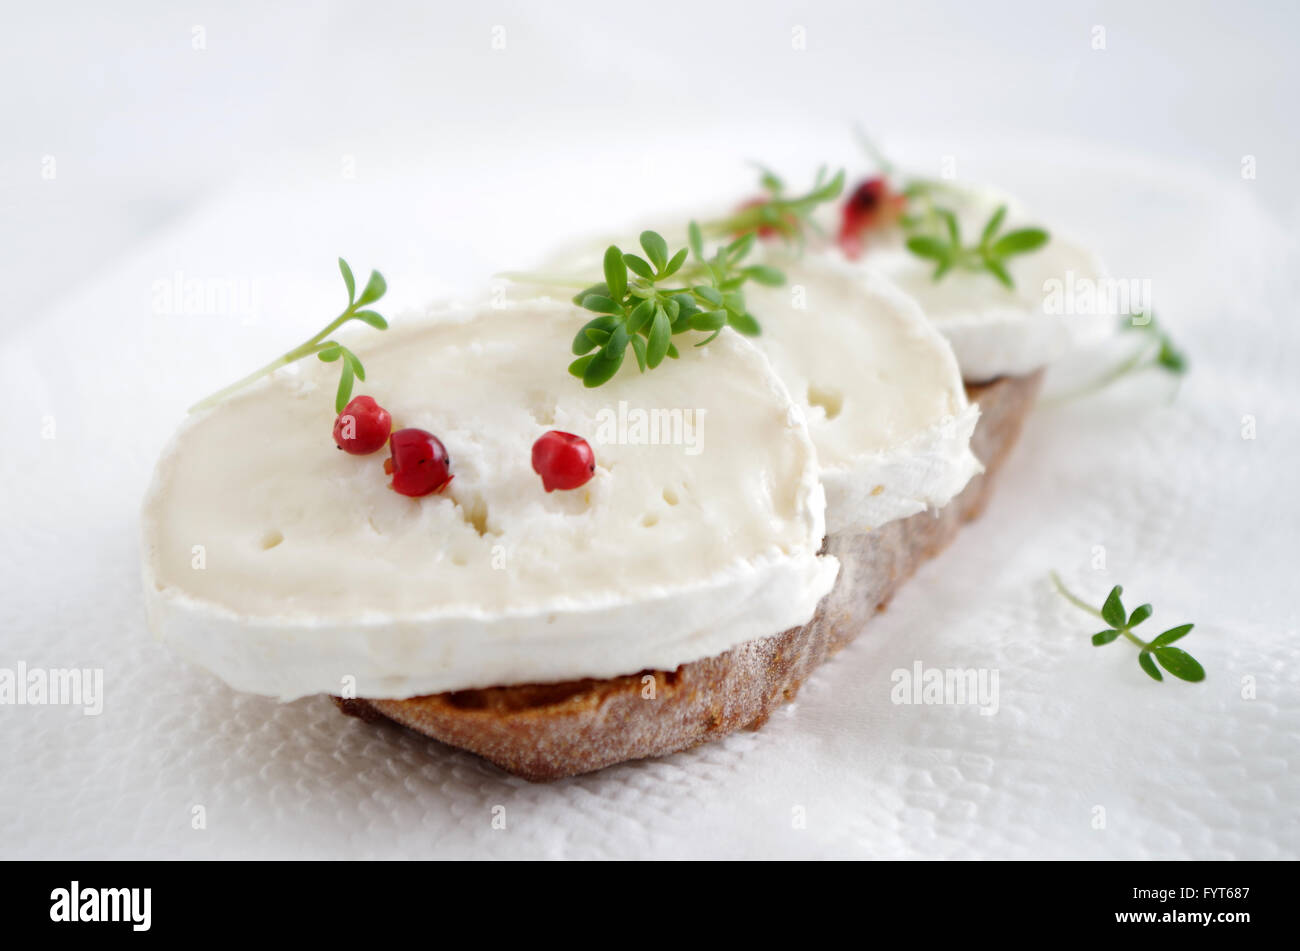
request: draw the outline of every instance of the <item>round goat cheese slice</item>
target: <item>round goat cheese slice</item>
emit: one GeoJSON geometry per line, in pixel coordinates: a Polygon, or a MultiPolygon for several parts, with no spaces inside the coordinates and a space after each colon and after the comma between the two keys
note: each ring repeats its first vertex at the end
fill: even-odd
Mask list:
{"type": "Polygon", "coordinates": [[[745,285],[747,308],[761,323],[762,333],[755,340],[805,410],[818,455],[827,496],[827,528],[830,533],[861,532],[948,503],[982,467],[969,448],[979,409],[968,402],[952,349],[911,299],[882,275],[845,266],[824,255],[792,256],[771,248],[766,258],[787,276],[784,286],[745,285]]]}
{"type": "MultiPolygon", "coordinates": [[[[923,311],[950,342],[965,380],[982,383],[1004,375],[1025,375],[1046,366],[1073,348],[1100,340],[1114,329],[1116,316],[1130,305],[1116,303],[1114,289],[1121,286],[1109,278],[1102,262],[1091,252],[1049,227],[1050,241],[1039,250],[1005,259],[1014,287],[1006,288],[988,272],[954,269],[936,281],[933,277],[936,263],[908,252],[899,227],[867,236],[861,265],[886,275],[917,301],[923,311]]],[[[955,213],[964,245],[974,244],[992,215],[1001,204],[1008,208],[1001,233],[1039,224],[1012,199],[993,189],[962,187],[943,192],[941,204],[955,213]]],[[[827,254],[841,258],[837,249],[827,254]]]]}
{"type": "Polygon", "coordinates": [[[824,536],[824,495],[804,414],[761,352],[729,329],[707,347],[679,346],[683,356],[641,376],[632,361],[604,387],[586,389],[566,371],[569,341],[590,315],[568,304],[530,302],[348,338],[366,366],[367,382],[358,386],[392,413],[395,428],[418,427],[439,436],[449,453],[454,481],[440,494],[411,499],[391,491],[384,467],[387,451],[357,457],[337,450],[331,437],[335,367],[314,362],[277,374],[186,421],[159,461],[144,511],[145,588],[152,628],[162,640],[238,689],[289,699],[319,692],[389,699],[485,686],[613,676],[677,666],[806,623],[833,583],[839,563],[818,553],[824,536]],[[530,463],[533,442],[550,429],[581,435],[595,450],[596,474],[579,489],[547,493],[530,463]]]}
{"type": "MultiPolygon", "coordinates": [[[[969,403],[951,346],[920,310],[917,303],[881,273],[847,264],[836,255],[800,251],[773,240],[761,242],[752,262],[769,264],[784,273],[784,283],[773,288],[751,280],[742,287],[747,307],[762,329],[751,341],[765,353],[805,413],[816,449],[827,499],[826,520],[828,533],[860,533],[947,503],[983,468],[968,446],[978,418],[978,408],[969,403]]],[[[587,240],[556,253],[543,269],[572,284],[574,275],[599,273],[606,242],[587,240]]],[[[686,225],[666,230],[671,249],[685,245],[686,225]]]]}

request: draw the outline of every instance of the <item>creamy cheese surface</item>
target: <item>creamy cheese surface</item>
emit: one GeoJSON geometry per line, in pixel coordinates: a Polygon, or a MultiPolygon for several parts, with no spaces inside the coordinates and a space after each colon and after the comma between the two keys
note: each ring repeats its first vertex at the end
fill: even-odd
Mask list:
{"type": "MultiPolygon", "coordinates": [[[[968,446],[979,412],[968,400],[951,346],[920,310],[916,302],[880,272],[850,265],[834,254],[795,253],[776,240],[761,242],[750,263],[766,262],[784,272],[785,284],[773,288],[750,281],[743,286],[746,303],[763,331],[751,341],[766,354],[806,416],[818,456],[827,499],[827,532],[862,532],[949,502],[982,467],[968,446]]],[[[556,254],[545,269],[560,274],[599,274],[606,241],[588,241],[556,254]]],[[[673,249],[685,244],[686,224],[665,230],[673,249]]]]}
{"type": "Polygon", "coordinates": [[[382,468],[387,451],[356,457],[337,450],[332,441],[334,368],[311,361],[299,376],[282,372],[185,423],[159,462],[144,512],[145,584],[152,625],[162,640],[240,689],[288,698],[355,687],[358,696],[397,697],[491,685],[617,675],[689,662],[807,622],[836,577],[837,561],[817,554],[824,534],[824,495],[805,418],[761,352],[730,331],[643,376],[626,368],[607,385],[590,391],[566,373],[568,342],[589,315],[570,305],[534,302],[355,338],[369,381],[357,387],[392,412],[395,426],[428,429],[447,446],[455,479],[444,493],[412,500],[392,492],[382,468]],[[531,465],[531,444],[551,428],[576,433],[591,442],[598,467],[592,480],[577,490],[546,493],[531,465]]]}
{"type": "Polygon", "coordinates": [[[806,412],[827,492],[827,527],[830,532],[868,531],[887,522],[948,503],[981,468],[968,446],[979,412],[968,402],[952,349],[909,297],[879,273],[849,268],[824,255],[792,256],[770,247],[767,260],[786,274],[786,284],[777,288],[746,284],[746,303],[763,328],[756,341],[806,412]]]}
{"type": "MultiPolygon", "coordinates": [[[[991,214],[1003,203],[1009,208],[1001,233],[1029,226],[1045,226],[1052,238],[1042,249],[1007,259],[1007,268],[1016,286],[1009,290],[988,273],[953,270],[938,281],[933,280],[934,262],[915,256],[905,249],[903,233],[897,227],[868,235],[860,265],[886,275],[917,301],[925,314],[950,341],[965,380],[981,383],[1003,375],[1028,374],[1050,363],[1073,347],[1097,340],[1114,330],[1116,312],[1087,306],[1078,290],[1087,286],[1104,289],[1108,276],[1103,263],[1093,254],[1025,212],[1014,200],[992,189],[962,187],[943,194],[941,204],[957,213],[964,242],[975,243],[991,214]]],[[[826,253],[842,259],[837,249],[826,253]]]]}

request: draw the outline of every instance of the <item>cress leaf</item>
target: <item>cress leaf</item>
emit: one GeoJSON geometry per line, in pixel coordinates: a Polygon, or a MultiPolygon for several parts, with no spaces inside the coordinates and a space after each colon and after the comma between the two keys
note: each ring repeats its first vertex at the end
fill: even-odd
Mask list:
{"type": "Polygon", "coordinates": [[[648,343],[646,356],[648,365],[652,368],[657,367],[665,357],[670,342],[671,328],[666,314],[662,308],[657,308],[655,312],[648,338],[648,343]]]}
{"type": "Polygon", "coordinates": [[[728,323],[735,330],[745,336],[757,336],[761,334],[761,329],[756,319],[748,312],[739,314],[729,314],[728,323]]]}
{"type": "Polygon", "coordinates": [[[344,359],[342,363],[342,370],[336,394],[335,408],[337,413],[342,413],[350,399],[354,380],[354,372],[351,360],[344,359]]]}
{"type": "Polygon", "coordinates": [[[981,246],[987,245],[997,233],[1005,217],[1007,209],[1005,205],[1000,205],[986,224],[981,236],[980,242],[981,246]]]}
{"type": "Polygon", "coordinates": [[[343,258],[339,256],[338,264],[348,292],[349,306],[353,305],[355,301],[355,279],[351,268],[343,258]]]}
{"type": "Polygon", "coordinates": [[[603,343],[603,340],[594,342],[588,331],[599,330],[608,333],[619,320],[610,314],[592,319],[580,329],[574,339],[572,346],[572,353],[579,356],[588,353],[599,343],[603,343]]]}
{"type": "Polygon", "coordinates": [[[627,321],[627,327],[630,334],[638,334],[652,319],[656,310],[656,303],[654,299],[646,299],[637,304],[633,309],[627,321]]]}
{"type": "Polygon", "coordinates": [[[591,354],[581,357],[571,362],[568,368],[568,372],[572,375],[580,379],[584,378],[587,367],[592,363],[598,354],[591,354]]]}
{"type": "Polygon", "coordinates": [[[703,261],[705,257],[703,249],[703,239],[701,230],[699,225],[696,221],[691,221],[688,228],[688,242],[692,253],[698,261],[703,261]]]}
{"type": "Polygon", "coordinates": [[[606,290],[604,296],[617,300],[622,299],[627,289],[627,266],[618,247],[611,245],[605,252],[603,263],[603,267],[606,280],[606,290]]]}
{"type": "Polygon", "coordinates": [[[617,372],[623,361],[626,350],[626,339],[625,347],[615,353],[607,349],[603,349],[594,355],[583,371],[583,385],[590,388],[598,387],[613,377],[617,372]]]}
{"type": "Polygon", "coordinates": [[[784,273],[772,267],[761,265],[754,265],[744,269],[744,275],[757,283],[766,286],[781,286],[785,281],[784,273]]]}
{"type": "Polygon", "coordinates": [[[681,269],[688,255],[688,249],[682,247],[670,260],[667,265],[662,271],[661,278],[665,278],[671,276],[681,269]]]}
{"type": "Polygon", "coordinates": [[[1163,677],[1153,661],[1150,653],[1144,650],[1139,654],[1138,661],[1143,670],[1153,679],[1157,681],[1162,681],[1163,677]]]}
{"type": "Polygon", "coordinates": [[[1128,620],[1127,626],[1131,629],[1146,620],[1153,612],[1153,607],[1149,604],[1143,604],[1133,611],[1128,620]]]}
{"type": "Polygon", "coordinates": [[[610,298],[595,294],[591,294],[584,298],[580,305],[585,309],[596,313],[607,314],[617,314],[623,309],[617,301],[610,298]]]}
{"type": "Polygon", "coordinates": [[[690,319],[690,325],[691,329],[705,332],[718,330],[726,325],[728,316],[726,310],[713,310],[694,314],[690,319]]]}
{"type": "Polygon", "coordinates": [[[648,280],[654,280],[654,269],[649,262],[637,255],[630,253],[623,254],[623,259],[627,267],[639,276],[648,280]]]}
{"type": "Polygon", "coordinates": [[[1014,289],[1014,282],[1011,276],[1002,263],[995,258],[989,257],[984,260],[984,266],[1002,285],[1008,289],[1014,289]]]}
{"type": "Polygon", "coordinates": [[[1183,637],[1193,629],[1194,624],[1189,623],[1167,630],[1155,638],[1150,642],[1152,647],[1163,646],[1169,645],[1183,637]]]}
{"type": "Polygon", "coordinates": [[[352,367],[358,380],[365,381],[365,371],[362,363],[356,355],[349,350],[344,349],[344,357],[352,367]]]}
{"type": "Polygon", "coordinates": [[[920,257],[936,260],[943,260],[949,256],[949,246],[938,239],[927,235],[917,235],[908,239],[906,245],[909,251],[920,257]]]}
{"type": "Polygon", "coordinates": [[[630,341],[638,366],[640,372],[644,373],[647,368],[647,357],[646,342],[644,338],[638,334],[630,336],[630,341]]]}
{"type": "Polygon", "coordinates": [[[666,242],[657,232],[646,230],[640,235],[640,243],[647,256],[656,269],[662,271],[668,262],[668,250],[666,242]]]}
{"type": "Polygon", "coordinates": [[[1010,232],[997,239],[990,248],[992,254],[1000,258],[1031,252],[1037,250],[1045,245],[1049,239],[1048,233],[1041,229],[1029,228],[1010,232]]]}
{"type": "Polygon", "coordinates": [[[1206,675],[1202,666],[1193,657],[1177,647],[1161,646],[1153,650],[1156,659],[1167,672],[1180,679],[1189,682],[1199,682],[1204,680],[1206,675]]]}
{"type": "Polygon", "coordinates": [[[386,281],[378,271],[372,271],[368,283],[355,303],[359,307],[376,301],[383,297],[387,289],[386,281]]]}
{"type": "Polygon", "coordinates": [[[1114,628],[1121,628],[1125,626],[1126,614],[1121,601],[1122,586],[1115,585],[1112,589],[1103,605],[1101,612],[1103,619],[1114,628]]]}

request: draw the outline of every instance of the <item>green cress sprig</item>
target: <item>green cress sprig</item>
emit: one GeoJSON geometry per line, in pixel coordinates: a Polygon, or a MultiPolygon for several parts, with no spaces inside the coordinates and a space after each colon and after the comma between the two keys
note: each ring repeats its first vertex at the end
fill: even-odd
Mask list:
{"type": "Polygon", "coordinates": [[[1092,636],[1093,646],[1103,646],[1123,636],[1139,648],[1138,662],[1144,672],[1157,681],[1164,680],[1156,663],[1171,675],[1188,682],[1201,682],[1207,677],[1203,668],[1189,653],[1171,645],[1193,629],[1193,623],[1183,624],[1165,631],[1148,642],[1138,638],[1132,630],[1154,613],[1151,604],[1143,604],[1127,615],[1121,600],[1122,586],[1114,586],[1100,609],[1095,609],[1069,591],[1056,573],[1052,572],[1052,579],[1059,593],[1074,605],[1104,621],[1110,627],[1092,636]]]}
{"type": "Polygon", "coordinates": [[[1121,317],[1120,329],[1144,337],[1144,342],[1134,355],[1110,371],[1099,384],[1103,386],[1125,375],[1147,369],[1159,369],[1180,377],[1187,372],[1188,364],[1185,354],[1175,346],[1169,334],[1157,322],[1153,313],[1143,312],[1137,315],[1121,317]]]}
{"type": "Polygon", "coordinates": [[[820,206],[835,200],[841,195],[846,180],[843,169],[827,180],[825,166],[818,170],[813,186],[803,195],[787,196],[785,182],[769,170],[760,166],[760,184],[765,193],[765,197],[745,205],[726,217],[704,223],[701,230],[708,235],[741,235],[749,233],[777,234],[787,241],[794,239],[801,243],[808,231],[820,231],[811,214],[820,206]]]}
{"type": "Polygon", "coordinates": [[[191,407],[191,413],[213,406],[229,395],[284,366],[314,354],[323,362],[340,362],[341,374],[335,400],[336,412],[342,412],[350,399],[355,379],[365,380],[365,370],[359,358],[349,349],[336,341],[328,339],[333,332],[351,320],[358,320],[381,331],[389,327],[386,319],[373,310],[365,309],[367,305],[375,303],[386,293],[387,285],[381,273],[372,270],[370,277],[359,298],[356,293],[356,283],[350,266],[340,256],[338,263],[348,294],[349,303],[346,309],[322,330],[307,341],[263,367],[191,407]]]}
{"type": "Polygon", "coordinates": [[[1043,401],[1044,406],[1056,406],[1097,393],[1127,376],[1149,370],[1158,370],[1179,378],[1187,373],[1189,364],[1185,354],[1177,348],[1167,331],[1157,323],[1154,314],[1148,311],[1137,315],[1121,317],[1120,330],[1144,338],[1141,344],[1131,355],[1091,382],[1067,393],[1043,401]]]}
{"type": "MultiPolygon", "coordinates": [[[[989,273],[1008,289],[1014,288],[1014,282],[1004,264],[1009,257],[1039,250],[1049,242],[1050,236],[1046,230],[1034,227],[999,234],[1006,212],[1006,206],[998,207],[986,223],[978,243],[970,246],[963,245],[955,213],[937,202],[942,193],[959,194],[959,189],[945,181],[915,178],[903,181],[902,191],[910,210],[898,220],[907,237],[906,246],[911,253],[936,263],[933,280],[937,281],[954,270],[989,273]]],[[[896,167],[858,126],[854,129],[860,144],[885,176],[893,177],[896,167]]]]}
{"type": "Polygon", "coordinates": [[[599,315],[579,329],[571,349],[577,357],[568,369],[588,387],[601,386],[617,373],[630,346],[641,373],[659,366],[666,357],[675,359],[680,355],[671,337],[693,330],[710,334],[695,346],[709,344],[726,325],[749,337],[760,334],[759,324],[746,308],[742,287],[749,280],[774,287],[784,283],[784,275],[772,267],[742,264],[757,241],[753,231],[717,248],[712,257],[705,256],[702,229],[693,221],[689,228],[689,253],[694,259],[688,263],[688,248],[683,248],[670,256],[666,241],[655,231],[641,232],[640,242],[645,258],[610,245],[603,258],[604,282],[587,287],[572,299],[582,307],[599,315]]]}
{"type": "Polygon", "coordinates": [[[923,216],[903,225],[911,232],[906,242],[907,249],[916,256],[937,262],[932,278],[937,281],[954,269],[989,273],[1008,289],[1014,288],[1014,282],[1005,265],[1010,257],[1035,251],[1047,244],[1050,236],[1042,228],[1027,228],[1001,233],[1007,209],[1003,204],[997,208],[987,221],[977,243],[970,245],[963,244],[956,215],[949,209],[934,206],[931,213],[942,223],[942,229],[928,230],[922,222],[929,216],[923,216]]]}

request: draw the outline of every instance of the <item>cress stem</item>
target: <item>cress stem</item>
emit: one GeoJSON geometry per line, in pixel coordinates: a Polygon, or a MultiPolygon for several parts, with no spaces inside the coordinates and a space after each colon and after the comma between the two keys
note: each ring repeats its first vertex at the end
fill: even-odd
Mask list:
{"type": "Polygon", "coordinates": [[[1048,399],[1042,400],[1038,403],[1038,408],[1054,408],[1100,391],[1124,376],[1146,366],[1158,350],[1158,346],[1154,349],[1143,345],[1131,356],[1095,380],[1076,389],[1048,399]]]}
{"type": "Polygon", "coordinates": [[[1065,587],[1058,574],[1054,570],[1051,574],[1052,581],[1060,594],[1077,607],[1087,612],[1104,621],[1105,619],[1101,612],[1080,599],[1073,594],[1065,587]]]}
{"type": "Polygon", "coordinates": [[[351,307],[322,331],[300,346],[190,407],[187,413],[194,413],[217,404],[233,393],[280,368],[324,349],[322,342],[326,337],[344,323],[351,315],[351,307]]]}
{"type": "MultiPolygon", "coordinates": [[[[1074,605],[1107,623],[1100,611],[1092,607],[1077,597],[1066,588],[1057,573],[1053,571],[1050,576],[1059,593],[1074,605]]],[[[1149,650],[1150,644],[1138,638],[1125,627],[1120,627],[1118,632],[1143,650],[1149,650]]]]}
{"type": "Polygon", "coordinates": [[[1148,650],[1150,645],[1133,635],[1127,628],[1124,628],[1119,631],[1122,634],[1137,646],[1144,650],[1148,650]]]}

